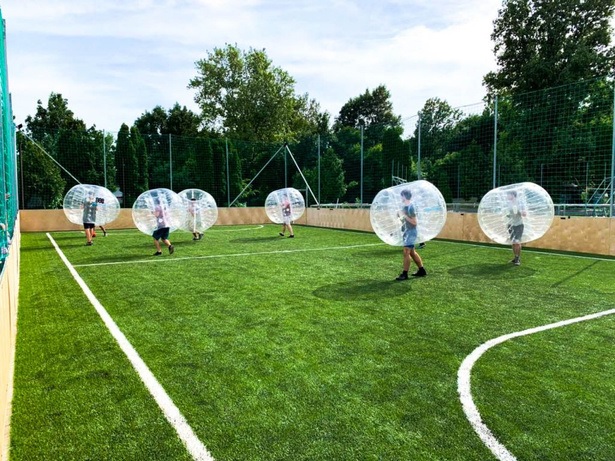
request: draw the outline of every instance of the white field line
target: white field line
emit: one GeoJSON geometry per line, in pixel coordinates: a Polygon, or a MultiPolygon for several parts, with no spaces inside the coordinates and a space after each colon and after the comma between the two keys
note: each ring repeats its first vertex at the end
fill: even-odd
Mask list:
{"type": "Polygon", "coordinates": [[[126,355],[141,379],[163,412],[166,418],[174,429],[195,461],[214,461],[214,459],[203,444],[197,437],[182,414],[134,348],[102,305],[97,299],[69,261],[49,233],[46,234],[62,260],[97,312],[122,350],[126,355]]]}
{"type": "Polygon", "coordinates": [[[75,264],[74,267],[82,267],[101,266],[127,264],[153,263],[158,262],[165,262],[193,260],[234,257],[245,257],[267,255],[296,253],[320,251],[328,251],[350,249],[374,246],[386,245],[383,243],[375,243],[373,244],[368,244],[341,246],[314,248],[287,250],[279,250],[262,252],[246,253],[222,254],[209,255],[189,257],[155,258],[131,261],[119,261],[102,263],[80,264],[75,264]]]}
{"type": "Polygon", "coordinates": [[[477,361],[486,351],[495,346],[511,339],[565,326],[610,315],[615,314],[615,309],[611,309],[605,311],[566,320],[529,329],[504,335],[488,341],[477,348],[469,355],[463,361],[458,371],[458,391],[463,409],[469,422],[474,430],[483,442],[500,461],[516,461],[515,456],[508,451],[495,437],[490,430],[483,422],[479,412],[473,401],[471,393],[471,371],[473,366],[477,361]]]}

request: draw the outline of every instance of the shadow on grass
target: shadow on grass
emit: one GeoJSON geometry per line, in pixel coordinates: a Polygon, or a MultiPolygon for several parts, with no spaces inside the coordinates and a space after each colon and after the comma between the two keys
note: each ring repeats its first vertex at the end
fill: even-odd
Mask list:
{"type": "Polygon", "coordinates": [[[412,280],[401,282],[395,281],[393,277],[389,280],[373,280],[369,279],[348,281],[341,283],[329,285],[318,288],[312,292],[314,296],[324,299],[331,300],[347,301],[358,300],[374,300],[393,297],[402,296],[412,290],[412,280]]]}
{"type": "Polygon", "coordinates": [[[449,274],[456,276],[477,277],[485,279],[499,279],[518,278],[529,277],[535,274],[536,270],[526,266],[515,266],[509,263],[503,263],[501,264],[474,264],[462,266],[459,266],[449,269],[449,274]]]}

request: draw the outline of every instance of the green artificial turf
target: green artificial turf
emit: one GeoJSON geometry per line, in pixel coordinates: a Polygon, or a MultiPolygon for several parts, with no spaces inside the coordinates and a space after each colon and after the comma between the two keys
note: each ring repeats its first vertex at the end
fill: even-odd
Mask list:
{"type": "MultiPolygon", "coordinates": [[[[401,249],[386,246],[374,234],[295,226],[296,239],[278,237],[279,226],[214,226],[196,243],[187,232],[170,234],[176,253],[154,257],[152,239],[136,231],[113,231],[87,248],[82,232],[50,234],[148,366],[216,460],[495,460],[474,432],[462,410],[457,391],[457,371],[463,359],[481,344],[500,335],[615,308],[614,260],[524,250],[521,267],[510,265],[511,249],[432,240],[421,253],[429,276],[402,282],[393,281],[401,267],[401,249]]],[[[22,235],[20,296],[11,443],[11,460],[59,459],[72,460],[191,459],[185,448],[44,234],[22,235]]],[[[511,340],[488,351],[474,366],[471,389],[484,421],[496,436],[518,459],[612,460],[615,452],[615,370],[610,359],[615,338],[614,317],[606,317],[511,340]]]]}

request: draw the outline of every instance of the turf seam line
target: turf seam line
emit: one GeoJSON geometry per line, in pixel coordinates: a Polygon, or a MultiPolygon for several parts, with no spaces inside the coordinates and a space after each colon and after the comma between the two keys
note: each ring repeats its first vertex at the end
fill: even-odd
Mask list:
{"type": "Polygon", "coordinates": [[[516,461],[516,457],[506,449],[506,447],[497,440],[491,431],[483,422],[477,407],[473,401],[471,393],[471,371],[473,366],[484,353],[491,348],[508,340],[582,322],[610,315],[615,314],[615,309],[610,309],[605,311],[565,320],[508,334],[489,340],[478,347],[469,355],[464,359],[458,371],[458,391],[464,412],[473,429],[484,443],[499,460],[504,461],[516,461]]]}
{"type": "Polygon", "coordinates": [[[84,281],[79,275],[74,267],[68,260],[51,235],[47,233],[48,238],[73,277],[97,312],[107,327],[109,331],[129,360],[142,381],[163,412],[165,417],[174,429],[195,461],[215,461],[202,442],[198,438],[180,411],[123,333],[106,310],[98,300],[84,281]]]}
{"type": "Polygon", "coordinates": [[[120,261],[100,263],[82,264],[75,264],[74,267],[86,267],[112,265],[128,264],[165,262],[193,260],[231,257],[258,256],[262,255],[283,254],[318,251],[324,251],[350,249],[365,247],[386,245],[383,243],[376,243],[372,244],[367,244],[343,246],[316,248],[299,249],[289,250],[279,250],[263,252],[247,253],[223,254],[188,257],[180,257],[164,258],[130,261],[120,261]]]}

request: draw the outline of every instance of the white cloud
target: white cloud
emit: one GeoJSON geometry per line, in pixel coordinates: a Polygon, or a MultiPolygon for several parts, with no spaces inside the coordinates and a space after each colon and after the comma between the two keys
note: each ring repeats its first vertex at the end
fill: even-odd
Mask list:
{"type": "Polygon", "coordinates": [[[12,0],[1,4],[7,30],[7,51],[9,66],[9,81],[15,115],[19,121],[35,113],[37,99],[46,102],[51,92],[61,93],[77,117],[101,129],[117,131],[122,123],[130,124],[143,113],[158,105],[168,109],[176,102],[198,111],[193,101],[194,91],[186,87],[196,73],[194,63],[216,47],[235,42],[242,49],[265,49],[273,64],[289,72],[296,80],[297,93],[307,93],[334,117],[346,101],[383,83],[391,93],[395,111],[405,118],[413,117],[429,97],[439,97],[456,106],[477,102],[484,96],[482,77],[495,66],[490,38],[493,21],[501,4],[499,0],[392,0],[377,2],[362,0],[336,0],[329,2],[298,0],[111,0],[96,2],[77,0],[12,0]]]}

